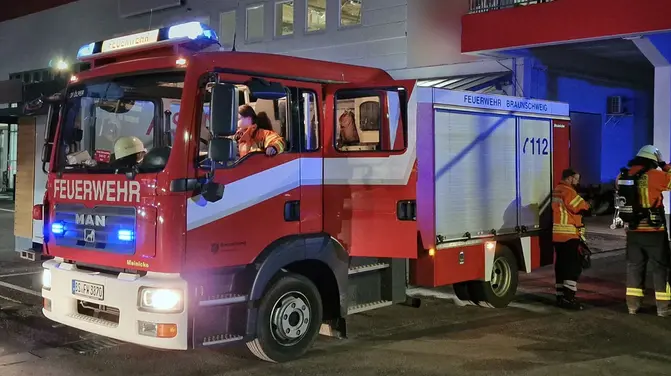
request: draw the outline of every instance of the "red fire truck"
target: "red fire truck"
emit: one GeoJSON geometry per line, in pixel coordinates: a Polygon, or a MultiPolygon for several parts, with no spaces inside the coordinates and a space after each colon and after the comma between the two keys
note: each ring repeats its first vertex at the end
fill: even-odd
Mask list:
{"type": "Polygon", "coordinates": [[[61,99],[53,103],[44,153],[48,166],[48,186],[44,204],[34,207],[34,218],[44,221],[44,253],[53,258],[43,263],[43,313],[47,318],[72,327],[148,347],[177,350],[243,343],[259,358],[280,363],[304,355],[320,333],[344,337],[348,315],[413,300],[406,295],[407,286],[435,287],[453,285],[458,298],[485,306],[506,307],[516,292],[519,270],[527,272],[552,262],[548,215],[551,189],[559,171],[568,166],[568,105],[561,103],[415,86],[414,81],[396,81],[380,69],[268,54],[221,51],[214,30],[193,22],[84,45],[79,51],[79,59],[92,63],[92,69],[74,76],[61,99]],[[286,151],[273,156],[253,152],[239,159],[235,140],[238,105],[247,104],[268,116],[274,130],[286,140],[286,151]],[[129,134],[142,140],[147,153],[138,165],[115,165],[114,142],[129,134]]]}

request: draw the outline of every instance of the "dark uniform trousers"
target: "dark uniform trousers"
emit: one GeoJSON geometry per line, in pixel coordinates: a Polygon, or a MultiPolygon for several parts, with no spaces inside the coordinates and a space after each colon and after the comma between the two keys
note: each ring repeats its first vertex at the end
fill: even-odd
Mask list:
{"type": "Polygon", "coordinates": [[[556,255],[555,265],[556,287],[556,293],[558,297],[563,296],[569,299],[573,299],[577,291],[577,283],[582,271],[582,261],[579,250],[580,243],[580,239],[572,239],[565,242],[554,242],[554,246],[556,255]]]}
{"type": "Polygon", "coordinates": [[[669,267],[670,259],[668,239],[666,231],[642,232],[628,231],[626,241],[627,279],[626,299],[629,310],[634,311],[639,309],[644,295],[647,266],[649,261],[652,274],[658,313],[668,311],[671,298],[668,282],[669,278],[669,267]]]}

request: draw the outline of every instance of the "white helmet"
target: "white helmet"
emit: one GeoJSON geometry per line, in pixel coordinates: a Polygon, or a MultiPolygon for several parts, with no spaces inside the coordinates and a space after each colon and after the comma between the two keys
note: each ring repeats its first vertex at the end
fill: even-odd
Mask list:
{"type": "Polygon", "coordinates": [[[648,159],[652,160],[656,162],[661,162],[662,160],[662,156],[660,151],[655,146],[651,145],[644,145],[639,151],[636,156],[639,157],[648,159]]]}
{"type": "Polygon", "coordinates": [[[138,153],[146,151],[142,142],[140,139],[134,136],[124,136],[126,137],[121,137],[115,142],[114,147],[115,159],[119,160],[125,157],[138,153]]]}

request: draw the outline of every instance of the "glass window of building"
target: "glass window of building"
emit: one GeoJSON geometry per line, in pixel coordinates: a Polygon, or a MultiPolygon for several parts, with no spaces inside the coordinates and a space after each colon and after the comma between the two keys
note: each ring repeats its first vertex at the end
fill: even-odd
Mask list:
{"type": "Polygon", "coordinates": [[[362,22],[361,16],[362,4],[362,0],[340,0],[340,26],[346,27],[349,26],[360,25],[362,22]]]}
{"type": "Polygon", "coordinates": [[[326,29],[326,0],[306,0],[306,31],[309,32],[322,31],[326,29]]]}
{"type": "Polygon", "coordinates": [[[234,38],[236,30],[236,10],[220,13],[219,28],[219,33],[220,41],[222,45],[228,47],[232,47],[234,42],[234,38]]]}
{"type": "Polygon", "coordinates": [[[294,34],[294,1],[280,1],[275,4],[275,36],[286,36],[294,34]]]}
{"type": "Polygon", "coordinates": [[[262,40],[264,36],[264,5],[262,4],[247,7],[246,12],[246,39],[249,41],[255,41],[262,40]]]}

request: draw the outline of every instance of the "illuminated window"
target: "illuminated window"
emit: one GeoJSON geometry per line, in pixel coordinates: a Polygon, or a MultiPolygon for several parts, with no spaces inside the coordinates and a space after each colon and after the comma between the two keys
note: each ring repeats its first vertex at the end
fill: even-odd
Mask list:
{"type": "Polygon", "coordinates": [[[220,13],[220,18],[219,33],[220,41],[223,46],[232,47],[234,42],[234,38],[236,30],[236,10],[220,13]]]}
{"type": "Polygon", "coordinates": [[[294,32],[294,1],[282,1],[275,4],[275,36],[283,36],[292,35],[294,32]]]}
{"type": "Polygon", "coordinates": [[[306,12],[306,31],[309,32],[322,31],[326,29],[326,0],[307,0],[306,3],[307,7],[306,12]]]}
{"type": "Polygon", "coordinates": [[[340,26],[347,26],[360,25],[362,21],[361,20],[361,14],[362,0],[340,0],[340,26]]]}
{"type": "Polygon", "coordinates": [[[264,11],[263,4],[251,6],[246,8],[246,39],[249,41],[261,40],[264,36],[264,11]]]}

